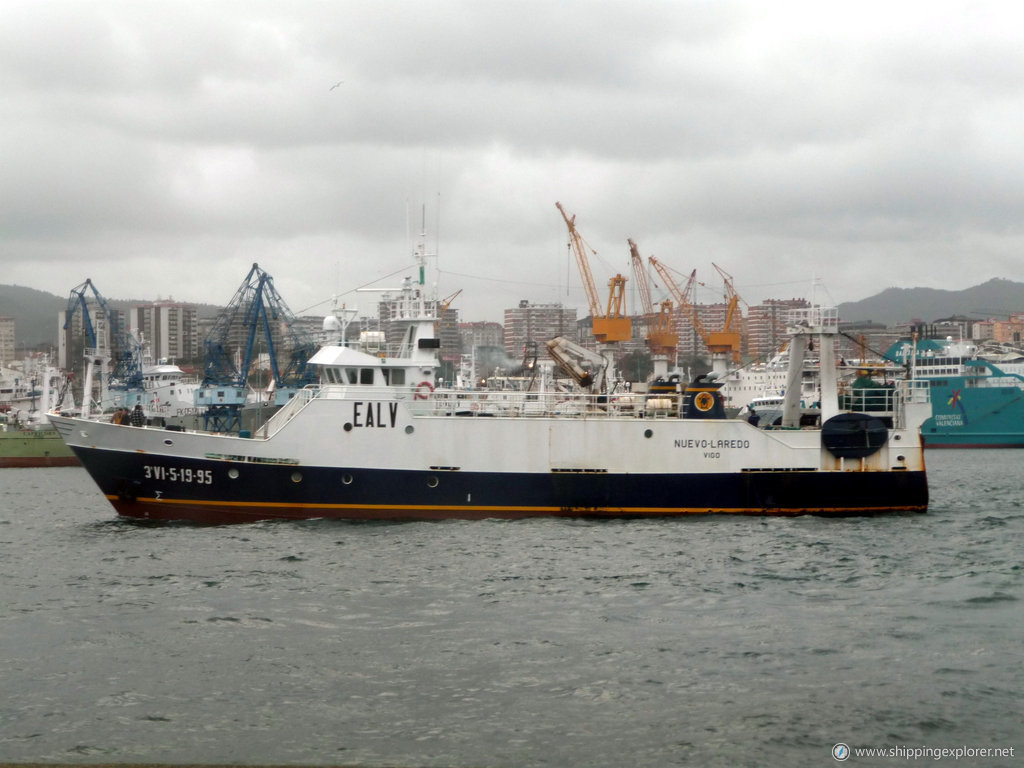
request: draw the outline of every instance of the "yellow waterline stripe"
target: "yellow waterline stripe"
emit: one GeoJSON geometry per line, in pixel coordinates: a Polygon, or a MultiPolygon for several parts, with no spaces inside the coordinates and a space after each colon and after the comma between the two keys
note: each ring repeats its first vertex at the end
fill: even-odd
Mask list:
{"type": "MultiPolygon", "coordinates": [[[[165,505],[191,505],[237,507],[306,509],[408,510],[486,511],[561,512],[567,507],[553,506],[462,505],[455,508],[449,505],[412,505],[297,503],[271,502],[203,501],[180,499],[140,498],[135,501],[165,505]]],[[[782,512],[799,511],[810,509],[817,511],[876,511],[880,509],[913,511],[926,508],[922,505],[903,505],[888,507],[867,506],[815,507],[767,507],[713,508],[705,507],[590,507],[568,508],[584,512],[661,513],[669,512],[701,514],[709,512],[727,514],[766,510],[782,512]]],[[[121,500],[117,494],[106,494],[107,499],[112,502],[121,500]]]]}

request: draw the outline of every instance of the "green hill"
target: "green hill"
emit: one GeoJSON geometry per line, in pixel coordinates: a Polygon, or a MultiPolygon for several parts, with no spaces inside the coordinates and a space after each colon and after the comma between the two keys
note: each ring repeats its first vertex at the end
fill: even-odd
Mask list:
{"type": "MultiPolygon", "coordinates": [[[[15,317],[15,334],[18,347],[37,347],[43,345],[56,346],[58,337],[58,313],[67,308],[68,298],[38,290],[21,286],[0,284],[0,316],[15,317]]],[[[118,300],[106,298],[113,308],[126,311],[131,307],[153,301],[144,299],[118,300]]],[[[213,305],[196,304],[198,315],[202,318],[215,316],[220,308],[213,305]]]]}
{"type": "Polygon", "coordinates": [[[49,344],[56,345],[58,334],[58,312],[66,308],[67,299],[40,290],[14,285],[0,285],[0,316],[15,318],[15,335],[18,346],[26,345],[34,347],[41,344],[49,344]]]}
{"type": "Polygon", "coordinates": [[[890,326],[913,320],[930,322],[956,315],[960,315],[979,320],[991,318],[1005,318],[1012,312],[1024,312],[1024,283],[1003,279],[992,279],[982,284],[956,291],[942,290],[927,288],[889,288],[864,300],[840,304],[838,308],[841,321],[846,322],[872,321],[890,326]]]}

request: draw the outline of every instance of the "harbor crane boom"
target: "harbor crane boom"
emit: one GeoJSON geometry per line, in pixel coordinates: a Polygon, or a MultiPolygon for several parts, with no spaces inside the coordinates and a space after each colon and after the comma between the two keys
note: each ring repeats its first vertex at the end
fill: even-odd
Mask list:
{"type": "Polygon", "coordinates": [[[110,390],[117,392],[123,404],[134,398],[135,402],[141,402],[145,396],[143,369],[143,350],[141,341],[127,329],[122,327],[118,313],[114,311],[90,279],[71,289],[65,315],[64,331],[71,328],[75,312],[80,310],[86,343],[85,354],[86,366],[82,393],[83,413],[88,416],[93,398],[94,379],[98,377],[100,405],[107,403],[110,390]],[[107,330],[101,328],[97,332],[97,323],[101,314],[107,330]]]}
{"type": "Polygon", "coordinates": [[[739,298],[732,286],[730,277],[716,266],[720,274],[726,279],[727,302],[726,319],[722,331],[708,331],[701,321],[696,308],[691,299],[693,287],[696,282],[696,270],[692,271],[685,289],[680,289],[667,267],[652,256],[650,262],[665,282],[681,308],[688,312],[693,326],[705,344],[712,357],[712,368],[719,373],[724,373],[730,358],[734,364],[740,361],[741,335],[738,329],[738,315],[736,311],[739,298]]]}
{"type": "Polygon", "coordinates": [[[732,277],[716,264],[712,263],[712,265],[723,279],[726,293],[727,306],[726,317],[723,324],[722,339],[730,344],[734,362],[740,362],[740,335],[738,306],[740,298],[734,287],[732,277]]]}
{"type": "Polygon", "coordinates": [[[575,255],[587,298],[592,320],[592,332],[600,343],[627,341],[632,338],[631,319],[623,313],[626,278],[619,273],[609,280],[609,295],[606,308],[602,309],[587,256],[587,248],[575,225],[575,213],[570,217],[559,201],[556,206],[562,215],[568,228],[571,246],[575,255]]]}
{"type": "Polygon", "coordinates": [[[122,389],[143,390],[143,364],[142,345],[136,337],[121,325],[119,317],[89,278],[71,290],[65,318],[64,330],[70,328],[74,312],[80,308],[86,337],[93,351],[113,354],[114,364],[111,373],[111,386],[122,389]],[[109,335],[97,334],[95,320],[90,311],[89,293],[103,316],[109,330],[109,335]]]}
{"type": "Polygon", "coordinates": [[[678,335],[672,331],[673,302],[669,300],[662,301],[657,309],[653,305],[648,278],[638,246],[631,238],[627,240],[630,247],[633,270],[641,299],[644,320],[647,328],[646,341],[653,356],[674,356],[678,343],[678,335]]]}
{"type": "Polygon", "coordinates": [[[204,426],[207,430],[221,432],[239,431],[241,424],[241,410],[246,401],[250,368],[259,361],[255,343],[260,336],[265,342],[275,393],[275,405],[283,405],[298,389],[315,382],[315,370],[306,363],[315,351],[316,346],[312,338],[299,327],[297,320],[275,288],[271,276],[254,263],[232,300],[218,315],[212,329],[204,342],[205,362],[202,386],[195,392],[195,404],[204,408],[204,426]],[[235,365],[235,352],[241,352],[241,365],[235,365]]]}

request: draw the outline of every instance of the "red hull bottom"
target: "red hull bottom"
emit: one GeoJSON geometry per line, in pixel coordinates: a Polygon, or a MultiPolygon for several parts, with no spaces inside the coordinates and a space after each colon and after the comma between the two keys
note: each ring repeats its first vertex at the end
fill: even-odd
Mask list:
{"type": "Polygon", "coordinates": [[[65,457],[65,456],[56,457],[52,456],[45,457],[14,457],[0,458],[0,468],[25,468],[58,467],[80,466],[81,462],[74,456],[65,457]]]}
{"type": "Polygon", "coordinates": [[[348,507],[343,510],[332,510],[316,506],[279,506],[206,504],[190,502],[186,514],[176,505],[163,502],[143,500],[126,501],[115,495],[106,497],[120,516],[129,519],[214,525],[280,520],[334,519],[352,521],[410,521],[520,519],[562,517],[581,518],[657,518],[717,514],[786,517],[809,515],[832,517],[845,517],[900,512],[926,513],[926,505],[910,505],[902,507],[821,509],[817,508],[733,509],[684,508],[652,511],[622,509],[568,508],[564,509],[480,508],[447,509],[429,508],[374,508],[348,507]]]}

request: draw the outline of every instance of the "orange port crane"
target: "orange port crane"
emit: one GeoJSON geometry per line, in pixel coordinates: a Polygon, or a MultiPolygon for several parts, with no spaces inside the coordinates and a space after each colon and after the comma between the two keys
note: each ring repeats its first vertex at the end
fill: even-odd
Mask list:
{"type": "Polygon", "coordinates": [[[721,334],[723,340],[730,345],[734,362],[740,362],[741,341],[739,304],[740,298],[734,287],[732,277],[716,264],[712,263],[712,265],[723,279],[725,288],[727,305],[726,316],[721,334]]]}
{"type": "Polygon", "coordinates": [[[740,362],[741,336],[739,329],[739,318],[738,307],[739,297],[732,284],[732,278],[716,265],[713,265],[725,281],[727,306],[726,311],[726,318],[721,331],[707,331],[700,319],[697,310],[690,298],[696,279],[696,270],[692,271],[685,289],[680,289],[667,267],[652,256],[650,262],[665,282],[680,307],[688,312],[693,326],[704,342],[713,358],[721,359],[729,355],[734,363],[740,362]]]}
{"type": "Polygon", "coordinates": [[[661,355],[674,356],[678,345],[678,334],[672,332],[673,301],[663,300],[656,311],[652,301],[648,278],[638,246],[632,239],[627,239],[631,253],[632,265],[639,292],[647,330],[646,341],[652,355],[661,355]]]}
{"type": "Polygon", "coordinates": [[[587,248],[575,225],[575,214],[569,216],[559,201],[556,206],[562,215],[568,228],[570,239],[587,297],[592,320],[592,333],[600,343],[627,341],[632,338],[632,330],[631,319],[623,313],[624,303],[624,291],[626,278],[619,273],[609,280],[609,295],[606,309],[602,309],[587,257],[587,248]]]}

